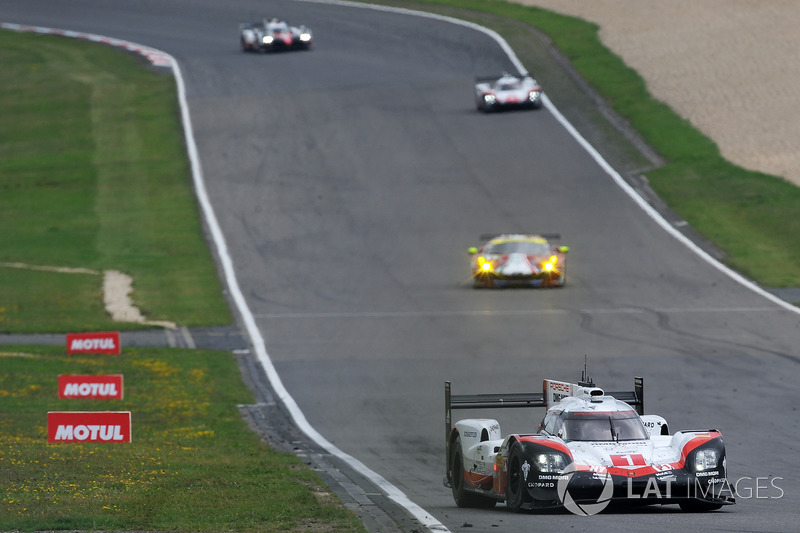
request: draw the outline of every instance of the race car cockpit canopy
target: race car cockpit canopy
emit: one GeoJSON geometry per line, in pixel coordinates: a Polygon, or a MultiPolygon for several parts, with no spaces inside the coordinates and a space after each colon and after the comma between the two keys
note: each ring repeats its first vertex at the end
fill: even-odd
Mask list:
{"type": "Polygon", "coordinates": [[[562,425],[556,434],[566,441],[603,441],[612,442],[638,440],[648,440],[648,434],[638,414],[634,411],[613,411],[609,412],[571,412],[565,413],[561,420],[562,425]]]}

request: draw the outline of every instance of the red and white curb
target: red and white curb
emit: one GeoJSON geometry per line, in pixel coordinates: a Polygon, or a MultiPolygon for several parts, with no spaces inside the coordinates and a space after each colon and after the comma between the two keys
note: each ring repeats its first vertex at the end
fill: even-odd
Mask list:
{"type": "Polygon", "coordinates": [[[172,65],[170,56],[164,52],[135,43],[119,39],[94,34],[43,27],[0,22],[0,28],[14,31],[54,35],[87,40],[120,48],[136,53],[143,56],[150,61],[151,65],[163,67],[171,67],[172,65]]]}

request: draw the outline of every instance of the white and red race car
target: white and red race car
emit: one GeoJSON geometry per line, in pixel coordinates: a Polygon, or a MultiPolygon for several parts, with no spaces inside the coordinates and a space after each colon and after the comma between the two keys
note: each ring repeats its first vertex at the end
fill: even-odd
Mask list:
{"type": "Polygon", "coordinates": [[[313,36],[311,30],[304,25],[299,27],[291,26],[285,21],[277,18],[271,18],[256,22],[240,24],[240,42],[243,51],[271,52],[281,50],[299,49],[308,50],[313,44],[313,36]]]}
{"type": "Polygon", "coordinates": [[[445,382],[446,424],[446,486],[451,488],[458,507],[492,507],[499,501],[516,511],[563,507],[576,514],[595,514],[610,505],[678,504],[686,511],[711,511],[736,502],[726,476],[726,451],[721,433],[715,429],[683,431],[670,435],[666,421],[658,415],[643,415],[643,379],[636,377],[634,391],[606,393],[585,378],[577,384],[544,379],[543,393],[453,395],[450,382],[445,382]],[[513,407],[546,407],[546,413],[536,433],[501,435],[500,424],[495,419],[463,419],[451,425],[451,409],[509,408],[513,407]]]}
{"type": "Polygon", "coordinates": [[[515,108],[526,108],[537,109],[542,107],[542,89],[538,82],[530,76],[515,76],[504,72],[504,75],[485,78],[477,78],[474,88],[476,108],[480,111],[487,112],[515,108]]]}

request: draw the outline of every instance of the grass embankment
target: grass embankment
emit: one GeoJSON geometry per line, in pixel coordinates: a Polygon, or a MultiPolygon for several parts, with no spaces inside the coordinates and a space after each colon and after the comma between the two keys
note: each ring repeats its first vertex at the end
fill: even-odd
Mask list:
{"type": "Polygon", "coordinates": [[[66,356],[62,347],[0,347],[0,519],[0,531],[84,530],[193,531],[365,531],[361,524],[296,456],[270,450],[244,422],[236,406],[254,402],[242,381],[229,352],[126,348],[121,356],[66,356]],[[47,411],[130,410],[132,419],[132,440],[131,444],[47,443],[47,411]],[[120,374],[124,375],[124,400],[58,400],[57,379],[58,374],[120,374]]]}
{"type": "Polygon", "coordinates": [[[232,319],[222,296],[221,285],[202,232],[181,130],[174,78],[143,68],[141,59],[107,46],[58,37],[0,31],[0,172],[0,318],[0,332],[62,332],[80,330],[130,329],[142,326],[112,322],[103,305],[102,271],[118,270],[133,276],[133,300],[149,320],[170,320],[186,326],[230,324],[232,319]],[[31,268],[10,268],[10,264],[88,269],[96,274],[69,274],[31,268]]]}
{"type": "MultiPolygon", "coordinates": [[[[144,68],[140,59],[110,47],[64,38],[0,31],[0,258],[0,332],[55,332],[135,328],[140,326],[111,322],[103,308],[102,270],[121,270],[134,277],[134,300],[150,319],[172,320],[187,326],[227,324],[231,320],[200,226],[181,133],[173,78],[144,68]],[[70,274],[32,269],[43,265],[87,269],[96,274],[70,274]]],[[[364,531],[363,526],[294,455],[274,452],[247,427],[236,406],[253,402],[230,352],[124,348],[123,356],[66,356],[64,347],[4,347],[0,356],[0,530],[364,531]],[[132,412],[133,440],[131,444],[47,444],[47,412],[53,410],[115,410],[132,412]],[[104,374],[124,374],[125,400],[58,400],[58,374],[104,374]]]]}
{"type": "Polygon", "coordinates": [[[698,232],[726,253],[726,263],[763,286],[773,288],[800,286],[800,188],[780,178],[740,168],[723,159],[715,143],[674,112],[665,104],[652,98],[643,79],[600,43],[596,24],[537,8],[496,0],[378,0],[371,2],[435,12],[477,22],[495,30],[507,40],[528,70],[538,76],[551,100],[559,107],[569,104],[541,73],[535,52],[530,51],[530,36],[508,21],[515,20],[537,28],[546,34],[580,74],[618,114],[627,120],[666,161],[665,166],[645,173],[654,191],[698,232]]]}

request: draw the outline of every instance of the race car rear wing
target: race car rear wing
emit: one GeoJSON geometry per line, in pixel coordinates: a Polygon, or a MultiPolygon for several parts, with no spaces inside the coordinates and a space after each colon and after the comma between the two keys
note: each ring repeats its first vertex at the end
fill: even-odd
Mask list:
{"type": "MultiPolygon", "coordinates": [[[[574,395],[579,389],[588,390],[601,390],[590,388],[594,385],[590,383],[573,384],[544,379],[543,384],[543,393],[483,394],[461,395],[452,394],[451,381],[445,381],[445,407],[446,443],[448,443],[452,430],[452,420],[451,413],[453,409],[521,408],[530,407],[547,407],[562,397],[574,395]]],[[[625,402],[634,407],[639,415],[644,415],[644,389],[642,377],[635,377],[633,391],[599,392],[625,402]]]]}

